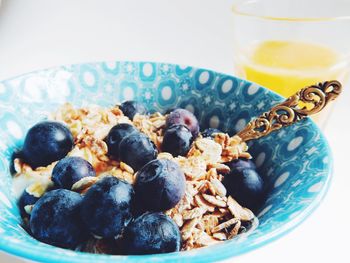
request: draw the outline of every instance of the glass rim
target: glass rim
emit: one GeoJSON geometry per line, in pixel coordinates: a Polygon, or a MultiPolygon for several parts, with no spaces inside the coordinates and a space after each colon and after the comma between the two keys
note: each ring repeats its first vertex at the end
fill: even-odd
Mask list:
{"type": "Polygon", "coordinates": [[[259,0],[241,0],[234,4],[233,4],[231,9],[233,13],[237,15],[266,20],[273,20],[291,22],[312,22],[333,21],[346,20],[350,20],[350,14],[348,15],[332,16],[307,17],[285,16],[279,16],[261,15],[257,13],[259,12],[254,12],[244,11],[240,10],[240,7],[245,4],[250,4],[259,2],[259,0]]]}

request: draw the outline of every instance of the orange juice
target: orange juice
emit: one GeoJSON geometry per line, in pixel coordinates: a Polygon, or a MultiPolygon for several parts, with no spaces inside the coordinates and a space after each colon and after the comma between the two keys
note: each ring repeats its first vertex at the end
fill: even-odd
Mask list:
{"type": "Polygon", "coordinates": [[[259,43],[240,52],[236,65],[239,74],[251,81],[255,82],[276,92],[285,97],[287,97],[304,87],[313,84],[323,81],[335,79],[342,81],[345,77],[346,65],[340,63],[341,59],[337,52],[328,47],[312,43],[303,42],[281,41],[270,40],[259,43]]]}

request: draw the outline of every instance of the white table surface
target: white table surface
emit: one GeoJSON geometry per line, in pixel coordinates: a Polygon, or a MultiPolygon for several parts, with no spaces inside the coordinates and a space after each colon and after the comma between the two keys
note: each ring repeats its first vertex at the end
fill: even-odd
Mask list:
{"type": "MultiPolygon", "coordinates": [[[[77,0],[73,1],[65,0],[3,0],[0,10],[0,80],[30,71],[63,64],[107,60],[144,60],[170,62],[209,68],[229,74],[233,74],[232,41],[230,23],[230,7],[233,1],[187,0],[154,0],[140,1],[77,0]]],[[[349,85],[339,100],[325,131],[333,150],[335,161],[335,170],[333,182],[326,198],[312,216],[296,229],[286,236],[266,246],[226,262],[297,262],[301,261],[324,262],[350,262],[350,229],[349,225],[350,209],[349,139],[350,121],[350,90],[349,85]]],[[[25,261],[0,252],[0,262],[23,262],[25,261]]]]}

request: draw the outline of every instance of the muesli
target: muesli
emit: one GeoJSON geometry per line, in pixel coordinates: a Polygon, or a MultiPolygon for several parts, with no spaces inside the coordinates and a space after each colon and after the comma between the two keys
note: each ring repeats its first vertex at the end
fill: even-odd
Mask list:
{"type": "Polygon", "coordinates": [[[222,242],[248,230],[257,221],[252,211],[245,206],[250,203],[253,197],[259,197],[264,188],[261,177],[257,174],[246,144],[237,136],[232,137],[216,129],[210,129],[200,132],[198,123],[193,114],[185,110],[177,109],[165,115],[158,112],[149,115],[142,105],[131,101],[109,108],[94,106],[76,108],[68,102],[49,116],[47,120],[32,127],[28,132],[19,158],[14,159],[14,186],[19,197],[19,204],[24,222],[24,227],[38,240],[56,246],[96,253],[119,254],[143,254],[172,252],[180,250],[189,250],[222,242]],[[252,190],[247,188],[244,180],[251,180],[255,184],[252,190]],[[226,187],[232,181],[235,187],[226,187]],[[239,175],[245,177],[239,182],[239,175]],[[246,200],[239,195],[247,195],[246,200]]]}

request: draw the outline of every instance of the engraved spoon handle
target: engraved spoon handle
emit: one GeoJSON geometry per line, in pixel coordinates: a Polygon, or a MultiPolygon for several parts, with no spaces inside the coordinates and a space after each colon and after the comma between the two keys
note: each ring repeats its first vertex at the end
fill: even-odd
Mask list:
{"type": "Polygon", "coordinates": [[[274,106],[268,111],[256,118],[250,121],[244,129],[236,134],[244,141],[255,139],[265,136],[276,130],[293,124],[303,119],[308,116],[319,112],[331,101],[337,98],[342,91],[342,87],[341,83],[335,80],[328,81],[306,87],[300,90],[295,94],[291,96],[281,103],[274,106]],[[303,107],[299,107],[301,103],[303,107]]]}

